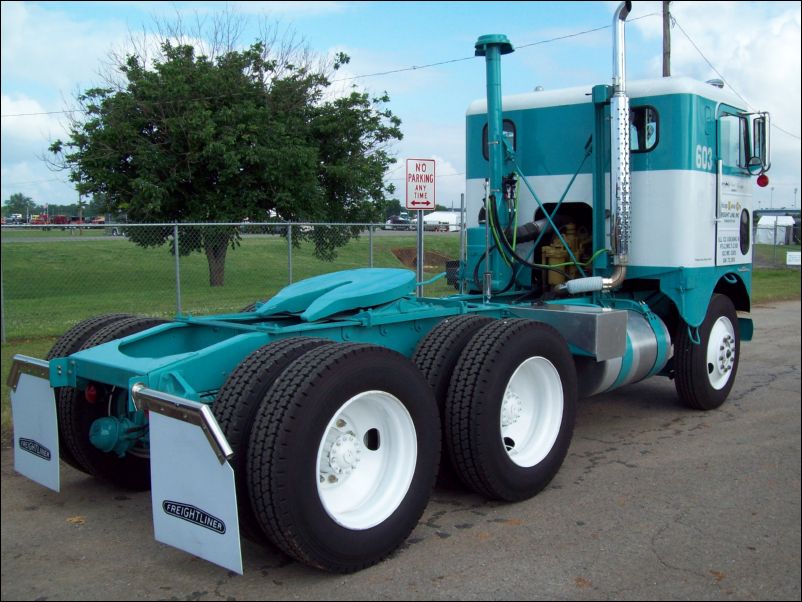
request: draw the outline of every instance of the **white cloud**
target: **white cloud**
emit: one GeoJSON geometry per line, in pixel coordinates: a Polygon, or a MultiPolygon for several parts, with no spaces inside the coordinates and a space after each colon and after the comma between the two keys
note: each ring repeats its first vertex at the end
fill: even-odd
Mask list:
{"type": "Polygon", "coordinates": [[[124,24],[112,21],[97,22],[73,20],[58,10],[47,10],[33,4],[13,2],[3,2],[2,7],[2,67],[4,81],[30,82],[46,86],[51,90],[60,91],[61,95],[68,95],[78,86],[86,87],[98,79],[94,77],[101,59],[107,54],[113,43],[126,35],[124,24]]]}
{"type": "Polygon", "coordinates": [[[69,204],[78,199],[73,185],[69,184],[65,173],[58,173],[48,170],[43,162],[33,160],[15,162],[3,166],[1,174],[0,198],[4,201],[9,198],[12,194],[21,192],[40,205],[45,203],[54,204],[69,204]]]}
{"type": "Polygon", "coordinates": [[[5,116],[2,121],[2,135],[5,141],[11,144],[22,143],[32,143],[40,145],[45,141],[65,136],[67,131],[65,127],[64,114],[47,114],[48,108],[44,107],[36,100],[21,94],[16,94],[12,97],[3,93],[0,103],[0,112],[5,116]]]}
{"type": "Polygon", "coordinates": [[[241,13],[277,15],[308,16],[335,13],[344,11],[352,3],[348,2],[326,1],[288,1],[259,1],[233,2],[230,7],[235,11],[241,13]]]}
{"type": "MultiPolygon", "coordinates": [[[[671,13],[699,49],[695,48],[679,27],[673,27],[671,35],[671,53],[672,75],[685,75],[704,80],[719,77],[700,55],[701,51],[732,87],[756,109],[770,111],[774,124],[792,133],[795,137],[773,128],[772,135],[773,166],[769,176],[775,189],[775,201],[786,198],[789,205],[793,202],[793,188],[799,186],[802,155],[800,151],[800,85],[802,69],[800,65],[800,3],[752,2],[671,2],[671,13]]],[[[644,19],[632,23],[647,38],[662,39],[661,19],[644,19]]],[[[768,206],[770,190],[757,190],[756,196],[768,206]]],[[[661,56],[651,58],[654,72],[660,72],[661,56]]],[[[643,11],[660,11],[660,3],[652,2],[643,11]]]]}

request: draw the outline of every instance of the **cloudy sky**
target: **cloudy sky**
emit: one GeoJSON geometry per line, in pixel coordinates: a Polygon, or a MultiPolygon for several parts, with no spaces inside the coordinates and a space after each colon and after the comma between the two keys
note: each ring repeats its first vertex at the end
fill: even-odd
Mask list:
{"type": "MultiPolygon", "coordinates": [[[[611,17],[617,2],[135,2],[2,2],[2,200],[19,191],[42,203],[70,203],[78,198],[63,173],[49,171],[42,159],[50,140],[64,137],[65,111],[73,107],[76,93],[99,83],[111,51],[124,51],[133,32],[154,31],[156,21],[200,21],[225,9],[244,17],[243,45],[255,40],[260,22],[277,22],[283,31],[291,29],[321,56],[344,50],[352,62],[336,76],[340,90],[356,85],[375,93],[389,92],[391,110],[402,118],[404,138],[394,149],[399,162],[386,179],[402,184],[404,157],[432,157],[438,161],[437,202],[457,206],[464,186],[464,114],[469,102],[484,95],[484,66],[481,58],[472,58],[475,38],[486,33],[506,33],[518,50],[503,59],[504,94],[527,92],[539,84],[547,89],[609,82],[611,75],[611,17]]],[[[718,76],[702,55],[752,108],[771,111],[773,123],[771,185],[754,193],[761,207],[793,205],[800,178],[800,2],[686,2],[674,1],[670,7],[678,25],[672,29],[672,73],[705,80],[718,76]]],[[[661,76],[661,23],[659,2],[635,2],[627,34],[629,79],[661,76]]]]}

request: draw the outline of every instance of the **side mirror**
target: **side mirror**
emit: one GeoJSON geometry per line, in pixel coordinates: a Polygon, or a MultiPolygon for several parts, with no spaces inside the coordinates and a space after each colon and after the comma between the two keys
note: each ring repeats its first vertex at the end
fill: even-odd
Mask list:
{"type": "Polygon", "coordinates": [[[757,176],[761,175],[765,170],[763,164],[763,160],[758,156],[752,156],[749,160],[747,164],[747,169],[750,175],[757,176]]]}
{"type": "Polygon", "coordinates": [[[761,113],[752,120],[753,140],[753,157],[749,159],[748,168],[749,172],[753,175],[758,175],[768,170],[771,165],[770,159],[769,136],[770,119],[768,113],[761,113]],[[752,163],[756,160],[759,163],[752,163]]]}

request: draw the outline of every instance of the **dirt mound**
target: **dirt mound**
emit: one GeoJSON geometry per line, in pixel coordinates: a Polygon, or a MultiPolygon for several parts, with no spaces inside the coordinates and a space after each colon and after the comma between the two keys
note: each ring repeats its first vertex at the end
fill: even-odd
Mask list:
{"type": "MultiPolygon", "coordinates": [[[[424,251],[424,271],[445,271],[446,262],[451,260],[451,258],[436,252],[424,251]]],[[[392,252],[403,265],[409,268],[415,269],[417,257],[417,249],[412,247],[400,248],[392,249],[392,252]]]]}

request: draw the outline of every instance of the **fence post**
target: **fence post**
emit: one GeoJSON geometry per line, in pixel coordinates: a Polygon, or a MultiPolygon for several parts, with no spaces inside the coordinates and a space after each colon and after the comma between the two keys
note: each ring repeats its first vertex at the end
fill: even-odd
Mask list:
{"type": "Polygon", "coordinates": [[[373,237],[373,226],[372,223],[369,227],[369,267],[373,269],[374,261],[373,237]]]}
{"type": "Polygon", "coordinates": [[[777,262],[776,256],[777,254],[777,217],[775,216],[774,226],[773,249],[773,266],[776,266],[777,262]]]}
{"type": "MultiPolygon", "coordinates": [[[[466,219],[465,194],[461,192],[460,199],[460,229],[459,242],[460,246],[459,250],[460,270],[467,270],[466,247],[466,219]]],[[[459,287],[460,294],[466,294],[466,278],[461,275],[459,282],[460,289],[459,287]]]]}
{"type": "Polygon", "coordinates": [[[2,259],[0,259],[0,339],[3,344],[7,342],[6,338],[5,315],[4,292],[4,278],[2,266],[2,259]]]}
{"type": "Polygon", "coordinates": [[[288,255],[288,284],[292,284],[293,280],[292,252],[292,225],[290,222],[287,226],[288,255]]]}
{"type": "Polygon", "coordinates": [[[174,246],[175,268],[176,296],[177,314],[182,314],[181,291],[180,279],[179,240],[178,224],[174,223],[173,233],[174,235],[174,246]]]}

